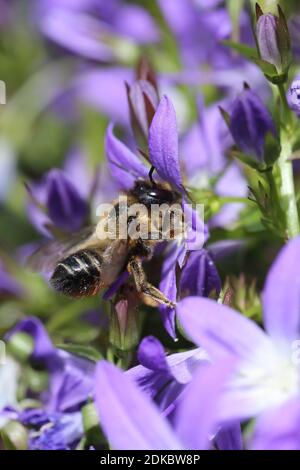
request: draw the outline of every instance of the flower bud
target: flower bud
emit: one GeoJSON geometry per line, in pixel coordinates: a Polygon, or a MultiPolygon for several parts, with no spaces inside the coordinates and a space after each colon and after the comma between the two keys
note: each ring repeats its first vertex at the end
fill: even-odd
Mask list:
{"type": "Polygon", "coordinates": [[[275,126],[271,116],[268,110],[258,96],[251,90],[246,88],[233,103],[230,115],[229,127],[234,140],[239,149],[247,155],[252,157],[256,160],[261,163],[264,161],[264,153],[266,138],[270,132],[275,137],[275,126]]]}
{"type": "Polygon", "coordinates": [[[134,131],[137,142],[142,146],[140,147],[147,149],[148,135],[149,128],[158,105],[159,99],[157,84],[155,74],[148,62],[144,59],[142,59],[137,68],[137,80],[132,85],[126,84],[130,115],[132,127],[134,131]]]}
{"type": "Polygon", "coordinates": [[[270,13],[264,15],[258,4],[256,10],[257,16],[256,35],[260,58],[264,61],[274,66],[279,74],[286,74],[291,62],[291,52],[290,37],[285,17],[280,7],[278,7],[279,16],[276,16],[270,13]]]}
{"type": "Polygon", "coordinates": [[[129,285],[125,285],[121,290],[112,306],[110,318],[110,326],[109,335],[110,343],[117,349],[123,351],[129,351],[135,347],[139,340],[140,326],[139,313],[138,308],[140,301],[138,294],[135,289],[129,285]]]}

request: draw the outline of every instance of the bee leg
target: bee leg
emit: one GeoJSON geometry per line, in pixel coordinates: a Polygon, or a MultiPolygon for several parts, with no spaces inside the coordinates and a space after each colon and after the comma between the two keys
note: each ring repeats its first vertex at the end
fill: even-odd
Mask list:
{"type": "Polygon", "coordinates": [[[149,283],[147,282],[145,274],[142,265],[141,259],[137,257],[132,257],[128,264],[128,271],[132,274],[137,291],[146,297],[144,300],[146,304],[152,306],[156,307],[158,303],[174,308],[176,304],[168,299],[161,291],[149,283]]]}

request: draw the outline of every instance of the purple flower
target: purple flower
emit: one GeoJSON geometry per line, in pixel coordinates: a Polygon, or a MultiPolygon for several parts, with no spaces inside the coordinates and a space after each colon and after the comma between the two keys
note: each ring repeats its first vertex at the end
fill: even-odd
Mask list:
{"type": "MultiPolygon", "coordinates": [[[[234,58],[229,50],[220,44],[222,40],[230,38],[232,28],[229,13],[223,8],[216,8],[220,2],[195,2],[183,0],[178,0],[175,2],[171,0],[159,0],[159,5],[165,18],[176,38],[181,51],[181,55],[184,65],[189,68],[196,68],[200,64],[207,63],[216,68],[228,67],[232,63],[234,58]],[[203,43],[206,47],[202,47],[203,43]]],[[[242,35],[244,39],[248,39],[250,30],[249,20],[244,13],[241,17],[242,35]]]]}
{"type": "Polygon", "coordinates": [[[288,91],[287,96],[288,101],[289,105],[298,116],[300,115],[300,82],[299,77],[296,77],[291,84],[288,91]]]}
{"type": "MultiPolygon", "coordinates": [[[[184,168],[188,181],[190,185],[201,190],[211,189],[212,181],[217,180],[214,187],[215,193],[220,196],[246,197],[248,192],[247,185],[239,167],[234,163],[229,163],[225,153],[231,148],[233,142],[229,131],[221,115],[217,104],[212,105],[208,108],[204,107],[201,97],[198,100],[198,120],[188,131],[181,140],[180,147],[180,154],[182,155],[184,168]]],[[[235,221],[243,206],[242,204],[225,204],[220,210],[209,222],[209,227],[221,226],[225,226],[230,224],[235,221]]]]}
{"type": "Polygon", "coordinates": [[[29,450],[67,450],[74,449],[84,434],[81,412],[69,413],[50,413],[40,408],[27,408],[19,412],[13,408],[7,408],[1,413],[9,419],[17,420],[29,429],[29,439],[28,446],[29,450]]]}
{"type": "Polygon", "coordinates": [[[133,186],[136,179],[141,178],[147,178],[148,176],[149,170],[134,153],[113,134],[113,126],[111,123],[107,129],[106,140],[106,153],[107,155],[109,168],[113,177],[118,183],[122,189],[128,190],[133,186]]]}
{"type": "Polygon", "coordinates": [[[48,371],[50,381],[48,390],[44,398],[45,408],[49,411],[62,412],[78,410],[87,401],[92,389],[92,377],[94,369],[94,364],[90,361],[84,358],[70,354],[65,351],[54,347],[42,323],[37,318],[29,317],[20,322],[11,330],[7,336],[9,340],[15,333],[20,332],[28,334],[33,340],[34,344],[30,359],[33,365],[37,364],[41,365],[48,371]]]}
{"type": "Polygon", "coordinates": [[[77,72],[70,86],[70,92],[80,102],[86,104],[96,110],[106,115],[114,122],[120,123],[125,126],[129,126],[129,118],[127,98],[126,93],[125,82],[131,82],[133,79],[133,72],[131,69],[119,67],[108,67],[104,68],[94,67],[85,67],[77,72]]]}
{"type": "MultiPolygon", "coordinates": [[[[297,347],[299,335],[300,316],[299,301],[300,283],[299,279],[298,260],[300,252],[300,238],[298,237],[283,248],[273,265],[268,275],[263,294],[264,318],[265,332],[256,324],[230,308],[207,299],[192,297],[182,300],[178,305],[177,312],[182,325],[189,336],[194,342],[204,348],[213,362],[217,362],[226,357],[235,357],[238,362],[237,369],[227,385],[221,401],[220,412],[220,419],[225,420],[245,419],[259,415],[268,410],[277,408],[295,397],[299,396],[299,385],[300,381],[299,366],[297,359],[297,347]]],[[[282,432],[278,421],[277,431],[273,428],[273,432],[282,432]]]]}
{"type": "Polygon", "coordinates": [[[49,231],[47,227],[52,225],[64,231],[72,231],[80,229],[86,220],[88,213],[88,208],[87,203],[76,188],[74,184],[64,171],[57,169],[53,169],[46,174],[40,183],[31,185],[29,189],[33,201],[28,205],[28,216],[35,227],[44,235],[49,236],[49,231]],[[44,210],[41,210],[41,206],[44,206],[44,210]]]}
{"type": "Polygon", "coordinates": [[[154,337],[150,336],[144,338],[140,344],[138,352],[139,365],[130,369],[126,372],[149,397],[153,399],[163,414],[169,417],[173,415],[179,400],[178,399],[186,386],[192,379],[194,373],[200,367],[204,367],[209,364],[207,355],[203,349],[199,348],[184,352],[172,354],[166,357],[162,344],[154,337]]]}
{"type": "Polygon", "coordinates": [[[155,24],[150,15],[140,7],[127,4],[119,0],[111,0],[107,2],[103,0],[89,0],[73,2],[66,0],[39,0],[36,17],[41,30],[48,38],[74,53],[89,59],[103,61],[111,61],[116,58],[117,48],[112,46],[111,37],[113,37],[138,43],[154,42],[158,40],[158,32],[155,24]]]}
{"type": "Polygon", "coordinates": [[[22,295],[23,291],[21,287],[18,283],[5,269],[0,259],[0,298],[13,297],[18,297],[22,295]]]}
{"type": "MultiPolygon", "coordinates": [[[[207,296],[214,291],[218,294],[221,288],[221,282],[215,266],[208,252],[204,249],[197,250],[190,252],[186,263],[183,262],[186,255],[186,250],[184,245],[172,244],[166,254],[162,268],[162,279],[160,283],[160,290],[172,300],[176,302],[178,293],[181,299],[188,295],[196,295],[207,296]],[[177,284],[176,277],[177,265],[182,269],[179,288],[179,293],[177,291],[177,284]]],[[[176,338],[175,325],[175,309],[168,307],[160,306],[160,311],[164,325],[168,333],[174,338],[176,338]]]]}
{"type": "Polygon", "coordinates": [[[75,413],[53,414],[48,417],[48,421],[45,422],[46,426],[37,431],[30,432],[29,445],[29,450],[69,450],[74,449],[82,437],[84,432],[83,429],[82,417],[80,412],[75,413]]]}
{"type": "Polygon", "coordinates": [[[289,29],[291,37],[291,42],[293,54],[293,58],[298,62],[299,62],[300,54],[300,15],[295,14],[290,18],[289,23],[289,29]]]}
{"type": "Polygon", "coordinates": [[[192,295],[208,297],[213,292],[219,295],[221,288],[221,281],[218,273],[210,254],[204,249],[192,252],[191,252],[183,271],[180,281],[180,285],[181,297],[190,296],[192,295]]]}
{"type": "Polygon", "coordinates": [[[263,161],[265,140],[268,133],[275,135],[276,134],[274,122],[269,112],[256,93],[249,89],[244,89],[238,98],[232,104],[230,115],[230,130],[236,144],[240,149],[240,150],[262,162],[263,161]]]}
{"type": "Polygon", "coordinates": [[[279,407],[276,408],[265,413],[257,420],[254,431],[254,435],[251,444],[251,448],[254,450],[300,450],[300,402],[299,397],[297,397],[288,401],[279,407]]]}
{"type": "Polygon", "coordinates": [[[171,102],[166,95],[161,100],[153,118],[149,131],[149,148],[150,160],[161,178],[166,181],[167,181],[175,188],[182,192],[183,188],[179,162],[178,137],[176,118],[175,110],[171,102]]]}
{"type": "Polygon", "coordinates": [[[192,381],[186,389],[180,405],[177,410],[174,430],[168,421],[160,414],[158,409],[149,399],[122,371],[105,361],[100,361],[97,366],[95,377],[95,404],[99,414],[103,430],[108,439],[110,446],[117,450],[150,450],[205,449],[209,447],[209,437],[217,428],[216,412],[218,400],[224,383],[231,372],[234,364],[229,361],[213,366],[197,371],[192,381]],[[198,423],[195,429],[194,422],[198,423]]]}

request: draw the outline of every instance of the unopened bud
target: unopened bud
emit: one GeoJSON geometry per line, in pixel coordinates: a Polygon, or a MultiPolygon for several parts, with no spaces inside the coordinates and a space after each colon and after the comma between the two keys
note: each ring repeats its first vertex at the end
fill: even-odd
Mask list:
{"type": "Polygon", "coordinates": [[[257,12],[257,20],[256,31],[257,41],[260,57],[264,61],[275,66],[279,75],[287,73],[291,62],[291,50],[290,37],[285,17],[280,7],[278,7],[279,16],[269,13],[265,15],[257,4],[256,14],[257,12]]]}
{"type": "Polygon", "coordinates": [[[110,318],[110,331],[109,336],[111,344],[116,348],[122,351],[129,351],[137,345],[139,340],[140,327],[139,310],[138,308],[140,301],[138,294],[135,289],[128,285],[125,285],[112,306],[110,318]]]}

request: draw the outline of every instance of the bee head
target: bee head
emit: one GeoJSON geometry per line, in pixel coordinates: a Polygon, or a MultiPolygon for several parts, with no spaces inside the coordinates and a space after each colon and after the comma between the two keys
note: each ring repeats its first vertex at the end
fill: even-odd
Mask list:
{"type": "Polygon", "coordinates": [[[179,193],[162,185],[163,184],[157,183],[154,185],[150,182],[143,180],[137,180],[131,192],[131,193],[138,201],[140,203],[146,206],[151,206],[152,204],[156,204],[160,205],[165,203],[169,204],[173,204],[181,201],[182,197],[179,193]]]}

